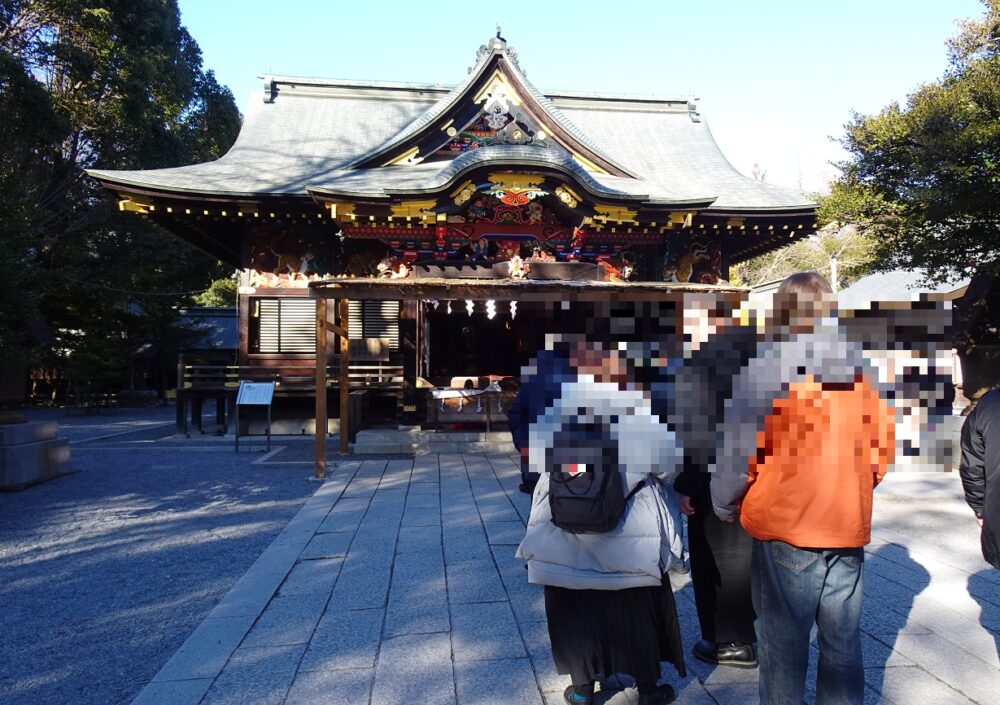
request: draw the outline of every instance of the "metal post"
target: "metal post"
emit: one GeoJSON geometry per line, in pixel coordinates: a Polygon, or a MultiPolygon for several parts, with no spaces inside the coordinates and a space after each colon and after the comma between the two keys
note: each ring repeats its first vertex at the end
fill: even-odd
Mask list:
{"type": "Polygon", "coordinates": [[[175,411],[177,432],[187,435],[186,398],[184,384],[184,356],[182,352],[178,360],[177,370],[176,403],[175,411]]]}
{"type": "Polygon", "coordinates": [[[327,299],[319,298],[316,302],[316,352],[315,417],[315,478],[326,478],[326,440],[328,423],[327,400],[327,299]]]}
{"type": "Polygon", "coordinates": [[[349,451],[348,442],[350,433],[349,424],[349,310],[349,301],[344,297],[340,302],[339,324],[342,330],[340,337],[340,395],[339,454],[346,455],[349,451]]]}

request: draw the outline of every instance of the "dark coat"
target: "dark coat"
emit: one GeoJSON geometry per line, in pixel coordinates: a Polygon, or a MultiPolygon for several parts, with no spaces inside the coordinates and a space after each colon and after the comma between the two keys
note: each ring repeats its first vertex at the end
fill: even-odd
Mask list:
{"type": "Polygon", "coordinates": [[[519,451],[527,447],[529,430],[532,423],[558,398],[562,384],[577,377],[570,365],[567,352],[560,350],[542,350],[531,362],[523,368],[518,392],[508,411],[508,423],[514,445],[519,451]]]}
{"type": "Polygon", "coordinates": [[[1000,387],[984,395],[963,425],[961,440],[961,456],[960,473],[967,502],[977,516],[983,519],[981,539],[983,555],[986,561],[1000,569],[1000,387]]]}
{"type": "Polygon", "coordinates": [[[710,339],[673,370],[671,382],[663,397],[668,420],[676,432],[685,455],[684,469],[674,482],[675,491],[694,497],[708,496],[710,476],[706,470],[715,460],[717,426],[722,422],[725,402],[730,398],[735,377],[753,356],[756,345],[756,333],[752,327],[734,325],[729,327],[710,339]]]}

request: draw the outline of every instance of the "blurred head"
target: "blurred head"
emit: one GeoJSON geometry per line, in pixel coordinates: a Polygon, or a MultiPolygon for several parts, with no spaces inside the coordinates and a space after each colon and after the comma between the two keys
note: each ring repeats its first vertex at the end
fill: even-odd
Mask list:
{"type": "Polygon", "coordinates": [[[697,350],[714,335],[733,322],[734,302],[721,293],[695,293],[685,295],[683,303],[682,331],[685,350],[697,350]]]}
{"type": "Polygon", "coordinates": [[[817,272],[800,272],[787,277],[779,286],[773,300],[772,310],[768,317],[768,327],[772,333],[782,332],[799,333],[811,331],[819,319],[832,315],[836,312],[836,299],[829,282],[817,272]]]}

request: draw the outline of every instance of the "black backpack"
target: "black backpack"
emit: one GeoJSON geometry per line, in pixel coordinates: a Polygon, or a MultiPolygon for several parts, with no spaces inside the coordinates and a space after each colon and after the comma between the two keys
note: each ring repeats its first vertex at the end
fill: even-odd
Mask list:
{"type": "Polygon", "coordinates": [[[549,501],[553,523],[561,529],[574,533],[602,533],[613,529],[624,515],[627,501],[635,491],[626,496],[623,489],[623,482],[619,466],[617,444],[610,436],[609,429],[603,424],[587,424],[560,431],[555,434],[552,447],[545,452],[549,470],[549,501]]]}

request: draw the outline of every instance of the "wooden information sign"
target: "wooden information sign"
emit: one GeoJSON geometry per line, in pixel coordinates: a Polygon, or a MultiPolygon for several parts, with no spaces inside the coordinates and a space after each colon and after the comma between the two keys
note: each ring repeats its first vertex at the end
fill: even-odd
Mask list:
{"type": "Polygon", "coordinates": [[[235,425],[235,451],[239,452],[240,420],[240,408],[244,406],[249,407],[266,407],[266,421],[267,451],[270,451],[271,439],[271,408],[275,387],[275,382],[251,382],[241,381],[236,400],[235,425]]]}

